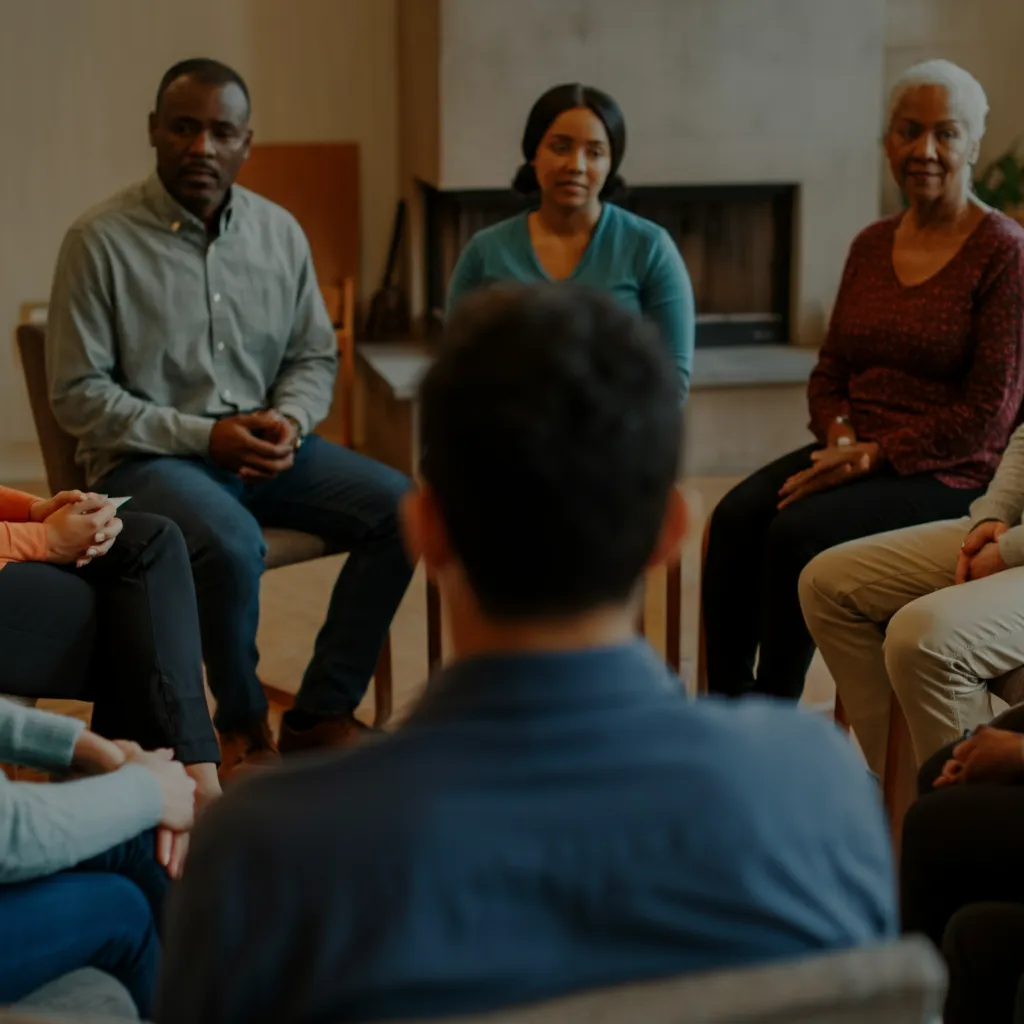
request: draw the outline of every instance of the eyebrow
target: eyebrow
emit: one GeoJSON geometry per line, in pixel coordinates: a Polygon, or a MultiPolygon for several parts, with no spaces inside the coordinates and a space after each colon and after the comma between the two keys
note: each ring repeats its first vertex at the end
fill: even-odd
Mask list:
{"type": "MultiPolygon", "coordinates": [[[[553,136],[553,138],[559,141],[564,141],[573,142],[577,141],[574,136],[558,133],[553,136]]],[[[585,141],[585,145],[606,146],[607,142],[602,139],[590,139],[585,141]]]]}

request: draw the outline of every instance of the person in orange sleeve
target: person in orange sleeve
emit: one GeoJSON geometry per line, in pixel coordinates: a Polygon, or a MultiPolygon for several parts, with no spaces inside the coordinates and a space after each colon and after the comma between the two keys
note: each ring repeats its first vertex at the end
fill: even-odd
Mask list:
{"type": "Polygon", "coordinates": [[[179,528],[164,516],[136,513],[118,514],[116,503],[103,495],[71,489],[45,499],[0,486],[0,693],[16,696],[81,699],[94,702],[92,729],[106,738],[133,741],[146,749],[170,748],[196,782],[197,807],[219,795],[219,749],[205,700],[198,616],[188,552],[179,528]]]}

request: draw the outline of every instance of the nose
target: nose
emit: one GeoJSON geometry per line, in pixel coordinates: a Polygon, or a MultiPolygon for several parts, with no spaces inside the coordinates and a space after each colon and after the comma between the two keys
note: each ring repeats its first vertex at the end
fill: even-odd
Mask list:
{"type": "Polygon", "coordinates": [[[574,149],[567,157],[566,164],[566,169],[570,171],[581,173],[585,173],[587,166],[586,154],[583,148],[579,147],[574,149]]]}
{"type": "Polygon", "coordinates": [[[208,156],[214,153],[213,139],[211,134],[207,129],[197,133],[193,139],[189,147],[189,152],[194,155],[199,156],[208,156]]]}
{"type": "Polygon", "coordinates": [[[915,142],[914,151],[914,155],[923,160],[935,160],[937,156],[937,148],[934,133],[928,131],[921,134],[915,142]]]}

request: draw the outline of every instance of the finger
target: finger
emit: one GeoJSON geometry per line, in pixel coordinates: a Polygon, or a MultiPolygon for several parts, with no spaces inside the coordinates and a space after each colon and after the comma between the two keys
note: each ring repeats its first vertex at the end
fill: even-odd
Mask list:
{"type": "Polygon", "coordinates": [[[275,443],[246,432],[246,446],[250,454],[268,460],[278,460],[287,456],[292,450],[291,445],[284,443],[275,443]]]}
{"type": "Polygon", "coordinates": [[[173,851],[174,839],[174,833],[163,827],[157,829],[156,838],[156,858],[159,864],[165,868],[169,868],[171,861],[173,851]]]}
{"type": "Polygon", "coordinates": [[[968,581],[969,571],[969,559],[965,552],[961,551],[958,557],[955,575],[955,585],[961,585],[968,581]]]}
{"type": "Polygon", "coordinates": [[[266,459],[256,456],[246,456],[243,461],[243,467],[267,474],[276,475],[291,467],[294,460],[289,448],[286,457],[271,459],[266,459]]]}
{"type": "Polygon", "coordinates": [[[107,554],[114,544],[116,538],[111,538],[111,539],[102,544],[97,546],[96,551],[96,555],[92,557],[101,557],[107,554]]]}
{"type": "Polygon", "coordinates": [[[180,879],[184,869],[189,847],[189,833],[178,833],[175,837],[170,861],[168,865],[168,873],[172,879],[180,879]]]}
{"type": "Polygon", "coordinates": [[[174,760],[174,753],[172,749],[168,748],[157,748],[152,751],[153,754],[161,759],[161,760],[170,761],[174,760]]]}

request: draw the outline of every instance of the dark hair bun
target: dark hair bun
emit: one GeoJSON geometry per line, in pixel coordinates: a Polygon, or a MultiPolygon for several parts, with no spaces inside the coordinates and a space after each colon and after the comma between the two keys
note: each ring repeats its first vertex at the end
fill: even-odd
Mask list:
{"type": "Polygon", "coordinates": [[[512,185],[513,190],[520,194],[528,196],[539,192],[540,188],[534,167],[529,163],[523,163],[518,170],[513,180],[512,185]]]}

